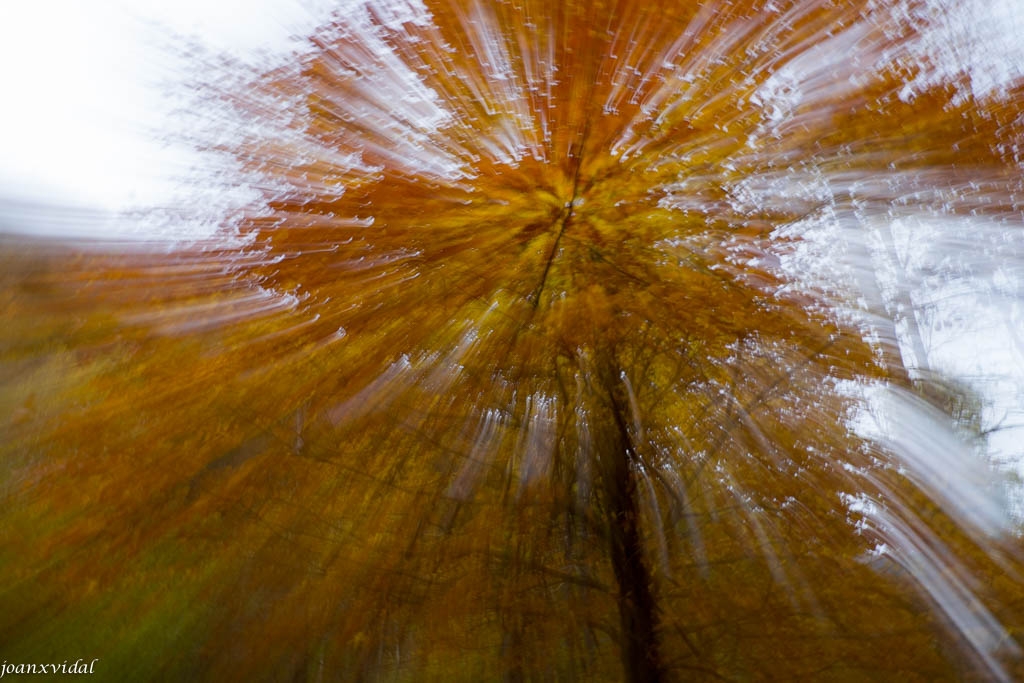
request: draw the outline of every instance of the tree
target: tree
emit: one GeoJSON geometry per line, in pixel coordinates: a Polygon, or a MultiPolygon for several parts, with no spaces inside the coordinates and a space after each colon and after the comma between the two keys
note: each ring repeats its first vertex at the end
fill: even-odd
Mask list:
{"type": "MultiPolygon", "coordinates": [[[[111,678],[420,680],[919,679],[1018,675],[1022,596],[1017,540],[1000,536],[1000,509],[988,496],[983,468],[936,453],[916,459],[854,427],[877,391],[912,425],[943,422],[903,364],[891,319],[877,323],[856,302],[879,285],[863,271],[860,214],[936,204],[923,193],[982,178],[993,191],[959,198],[948,210],[1001,215],[1020,208],[1007,192],[1018,169],[1007,146],[1021,134],[1020,97],[982,103],[953,85],[933,83],[908,102],[902,87],[927,67],[907,51],[931,18],[900,25],[889,7],[793,1],[656,6],[628,3],[450,2],[356,3],[313,36],[298,63],[205,91],[231,115],[261,125],[214,146],[238,159],[265,194],[238,226],[242,240],[160,253],[85,251],[14,242],[4,249],[6,404],[12,409],[3,448],[6,484],[0,630],[6,658],[44,661],[70,649],[101,658],[111,678]],[[799,257],[815,244],[814,230],[826,230],[855,272],[814,280],[799,257]]],[[[885,314],[881,296],[863,308],[885,314]]]]}

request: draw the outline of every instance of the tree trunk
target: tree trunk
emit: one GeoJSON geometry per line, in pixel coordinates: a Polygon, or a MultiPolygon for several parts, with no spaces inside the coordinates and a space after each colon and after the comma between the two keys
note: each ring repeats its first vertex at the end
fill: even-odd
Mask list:
{"type": "Polygon", "coordinates": [[[658,640],[658,615],[652,588],[652,577],[645,561],[637,495],[636,455],[619,405],[610,393],[612,418],[607,436],[599,446],[598,461],[609,540],[609,551],[618,589],[618,604],[622,637],[622,657],[626,680],[633,683],[662,681],[664,674],[658,640]]]}

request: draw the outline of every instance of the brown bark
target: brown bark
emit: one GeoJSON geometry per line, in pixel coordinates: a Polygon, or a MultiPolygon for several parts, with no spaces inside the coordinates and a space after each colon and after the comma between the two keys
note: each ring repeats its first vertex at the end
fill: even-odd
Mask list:
{"type": "Polygon", "coordinates": [[[625,679],[633,683],[662,681],[665,677],[658,639],[659,620],[650,571],[645,560],[637,492],[636,454],[618,402],[611,396],[612,419],[609,432],[600,448],[598,465],[608,530],[610,558],[617,584],[622,644],[622,656],[625,679]]]}

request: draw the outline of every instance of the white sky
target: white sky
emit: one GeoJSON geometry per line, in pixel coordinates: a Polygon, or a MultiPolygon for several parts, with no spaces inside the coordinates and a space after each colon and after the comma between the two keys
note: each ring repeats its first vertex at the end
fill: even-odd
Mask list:
{"type": "Polygon", "coordinates": [[[79,205],[111,210],[160,202],[168,197],[174,183],[168,176],[183,170],[196,159],[188,150],[167,145],[156,132],[169,125],[159,81],[173,80],[188,69],[184,59],[163,47],[172,33],[198,38],[210,47],[244,55],[258,50],[287,50],[292,44],[288,38],[315,25],[318,17],[326,16],[326,5],[294,0],[175,0],[161,3],[144,0],[72,0],[28,1],[6,0],[0,3],[0,91],[5,94],[0,119],[0,198],[79,205]]]}

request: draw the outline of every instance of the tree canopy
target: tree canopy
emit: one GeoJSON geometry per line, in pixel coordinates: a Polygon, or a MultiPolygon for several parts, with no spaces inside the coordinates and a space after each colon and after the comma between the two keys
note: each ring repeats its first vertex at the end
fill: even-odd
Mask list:
{"type": "Polygon", "coordinates": [[[262,197],[217,238],[168,250],[69,246],[7,237],[0,255],[3,287],[0,554],[0,652],[9,662],[100,656],[96,674],[118,680],[938,680],[1019,678],[1024,595],[1019,536],[1003,501],[1007,487],[976,452],[978,396],[928,369],[897,282],[877,266],[900,215],[977,216],[1019,232],[1022,91],[985,97],[959,77],[937,80],[922,38],[944,17],[928,3],[733,0],[691,3],[396,0],[347,3],[289,63],[270,70],[220,62],[200,92],[214,122],[232,130],[199,143],[233,159],[262,197]],[[889,426],[874,433],[863,426],[871,416],[889,426]]]}

